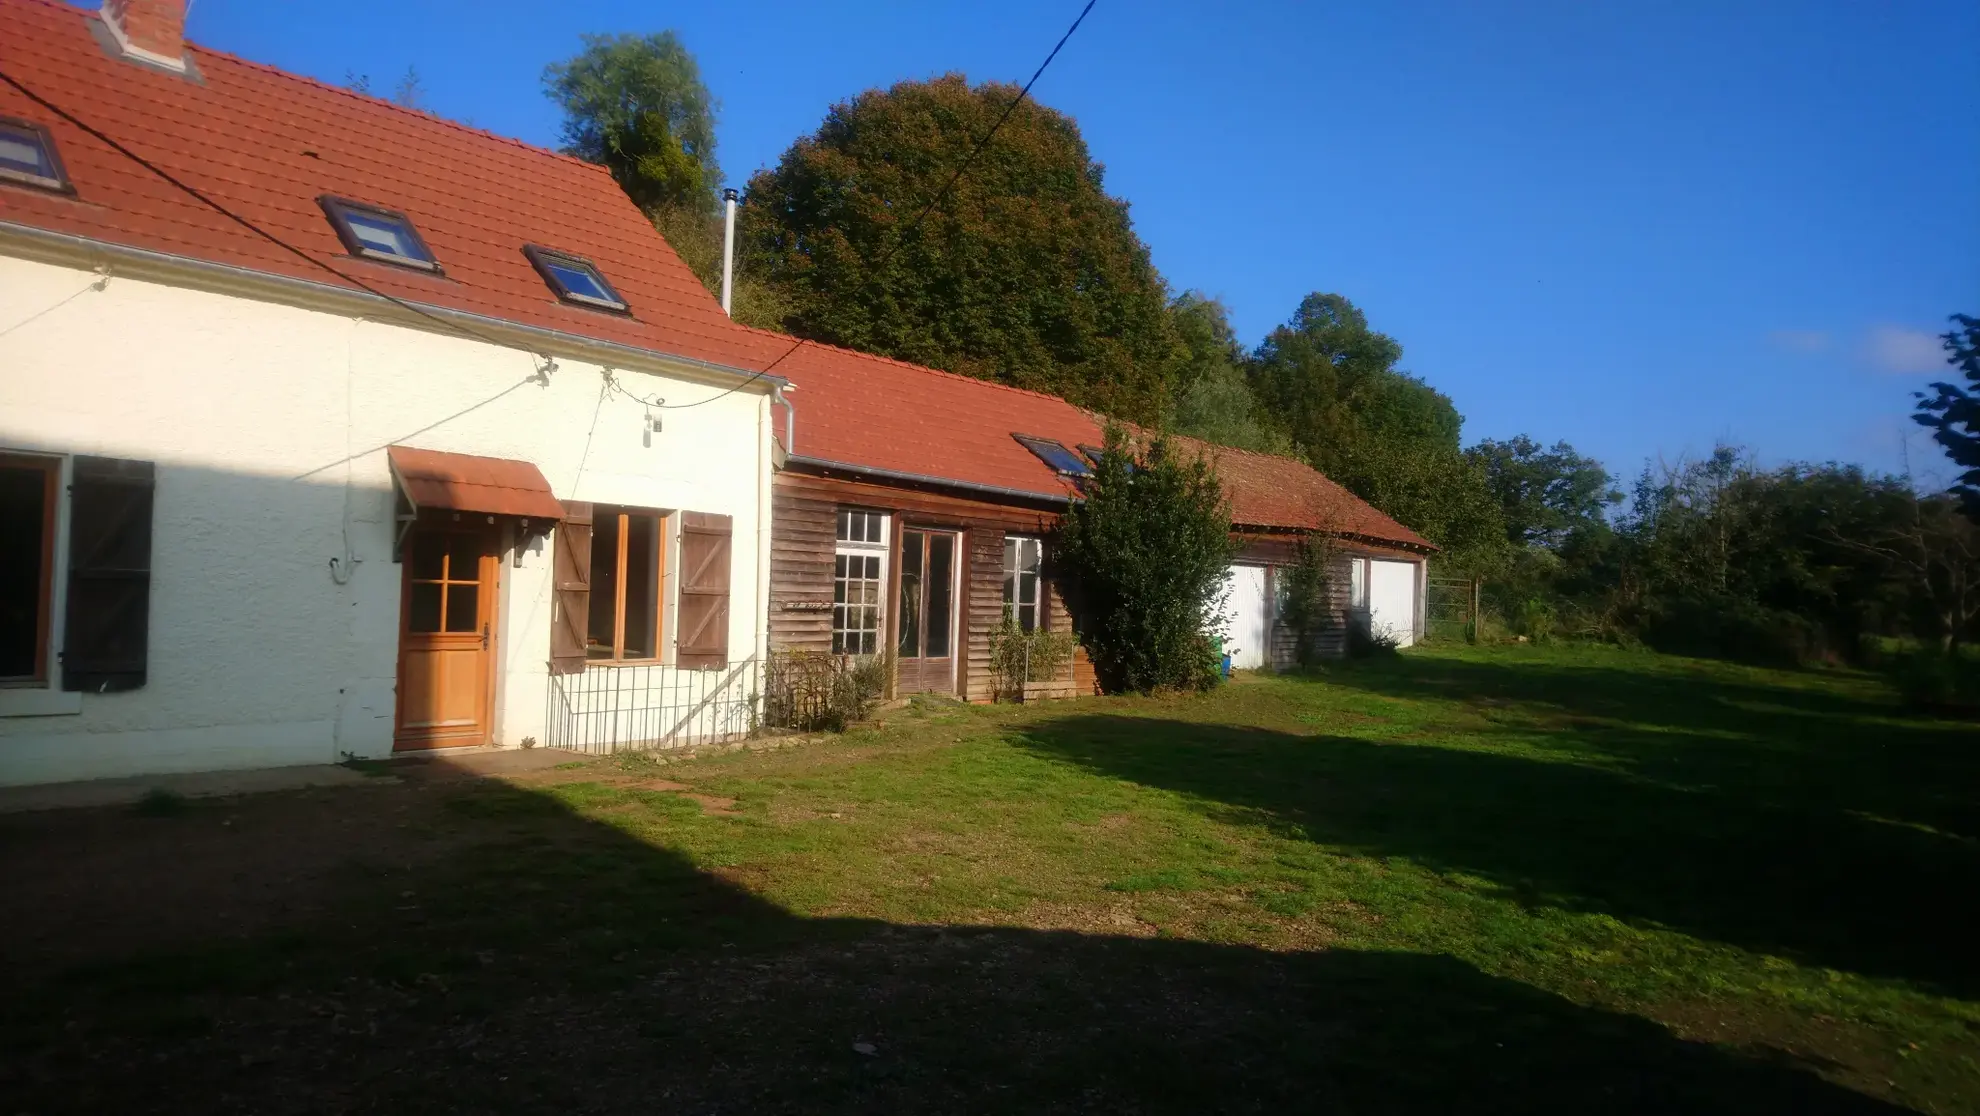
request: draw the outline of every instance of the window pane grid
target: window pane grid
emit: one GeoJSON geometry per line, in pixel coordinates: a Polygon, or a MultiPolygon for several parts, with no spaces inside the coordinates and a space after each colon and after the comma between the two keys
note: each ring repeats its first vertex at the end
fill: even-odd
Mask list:
{"type": "Polygon", "coordinates": [[[882,562],[880,554],[842,553],[835,555],[833,619],[833,653],[838,654],[870,655],[878,652],[880,638],[882,575],[882,562]]]}
{"type": "Polygon", "coordinates": [[[1028,632],[1037,629],[1040,621],[1040,569],[1042,554],[1042,543],[1039,539],[1008,535],[1005,540],[1003,593],[1004,603],[1022,630],[1028,632]]]}

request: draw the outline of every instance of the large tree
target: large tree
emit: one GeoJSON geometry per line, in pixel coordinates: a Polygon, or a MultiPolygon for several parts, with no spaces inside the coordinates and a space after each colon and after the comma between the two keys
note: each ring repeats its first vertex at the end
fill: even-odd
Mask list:
{"type": "Polygon", "coordinates": [[[1263,452],[1290,453],[1291,442],[1263,413],[1246,379],[1248,357],[1228,321],[1228,310],[1220,301],[1191,290],[1174,298],[1169,309],[1186,356],[1179,369],[1174,427],[1177,432],[1222,445],[1263,452]]]}
{"type": "Polygon", "coordinates": [[[1466,450],[1466,456],[1483,467],[1487,484],[1499,506],[1509,541],[1516,545],[1558,548],[1576,530],[1592,529],[1604,523],[1607,509],[1623,500],[1606,469],[1596,459],[1582,455],[1564,440],[1547,449],[1524,434],[1505,441],[1484,440],[1466,450]]]}
{"type": "Polygon", "coordinates": [[[1968,515],[1980,521],[1980,319],[1958,313],[1950,318],[1956,328],[1941,336],[1949,365],[1958,370],[1965,383],[1938,382],[1931,385],[1931,393],[1919,392],[1915,421],[1933,430],[1933,437],[1945,450],[1952,462],[1965,470],[1951,489],[1968,515]]]}
{"type": "Polygon", "coordinates": [[[1447,562],[1479,573],[1495,570],[1506,560],[1503,527],[1482,466],[1464,457],[1459,447],[1462,419],[1450,399],[1419,379],[1395,368],[1403,349],[1393,338],[1371,329],[1364,314],[1341,294],[1315,293],[1303,300],[1290,321],[1271,332],[1251,360],[1250,382],[1257,399],[1316,468],[1445,549],[1447,562]]]}
{"type": "Polygon", "coordinates": [[[1102,173],[1070,117],[1026,100],[1011,109],[1021,90],[999,82],[972,86],[958,74],[869,91],[832,108],[823,124],[750,181],[742,228],[744,266],[776,288],[790,307],[784,326],[800,335],[1058,395],[1115,416],[1147,423],[1157,422],[1170,407],[1181,349],[1167,309],[1166,288],[1129,221],[1127,204],[1105,193],[1102,173]],[[943,190],[1008,109],[1011,115],[951,189],[943,190]]]}
{"type": "Polygon", "coordinates": [[[564,110],[563,132],[566,152],[608,167],[632,200],[648,213],[669,206],[701,211],[712,210],[722,178],[715,154],[715,103],[701,77],[697,62],[671,30],[644,35],[584,35],[584,50],[575,57],[548,67],[543,75],[547,94],[564,110]]]}

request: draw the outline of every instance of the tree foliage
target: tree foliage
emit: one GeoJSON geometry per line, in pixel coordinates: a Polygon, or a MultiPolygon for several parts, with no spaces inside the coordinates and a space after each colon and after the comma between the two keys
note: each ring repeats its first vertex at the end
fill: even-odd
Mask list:
{"type": "Polygon", "coordinates": [[[715,104],[701,77],[696,61],[672,30],[645,35],[585,35],[583,51],[571,59],[550,65],[543,76],[547,94],[564,109],[563,136],[567,153],[608,167],[629,197],[645,211],[672,206],[704,211],[713,208],[722,178],[716,159],[715,104]]]}
{"type": "Polygon", "coordinates": [[[1403,348],[1393,338],[1371,329],[1364,314],[1341,294],[1314,293],[1302,301],[1291,320],[1268,335],[1250,363],[1250,382],[1261,406],[1282,425],[1299,451],[1321,472],[1445,549],[1444,562],[1472,572],[1497,571],[1506,562],[1503,528],[1482,467],[1460,451],[1461,418],[1451,400],[1421,380],[1396,369],[1403,348]]]}
{"type": "Polygon", "coordinates": [[[1025,99],[946,196],[942,190],[1020,93],[1018,87],[991,82],[973,87],[958,74],[869,91],[833,107],[823,124],[750,181],[741,250],[747,267],[779,291],[792,307],[783,325],[798,335],[1053,394],[1120,418],[1153,424],[1171,407],[1180,347],[1167,305],[1165,287],[1130,222],[1127,205],[1104,191],[1103,168],[1093,160],[1072,118],[1025,99]]]}
{"type": "Polygon", "coordinates": [[[1224,574],[1233,554],[1229,507],[1210,462],[1178,453],[1160,437],[1137,456],[1120,428],[1111,428],[1083,500],[1070,506],[1051,550],[1054,575],[1063,587],[1078,633],[1104,690],[1111,692],[1209,688],[1218,680],[1218,665],[1207,633],[1215,626],[1222,602],[1224,574]]]}
{"type": "Polygon", "coordinates": [[[1185,354],[1177,374],[1178,397],[1173,426],[1177,432],[1217,444],[1262,452],[1291,453],[1291,441],[1265,416],[1246,379],[1249,358],[1228,321],[1228,310],[1221,302],[1191,290],[1178,296],[1170,303],[1170,312],[1185,354]]]}
{"type": "Polygon", "coordinates": [[[1623,501],[1605,467],[1598,460],[1580,454],[1563,440],[1546,449],[1528,436],[1520,435],[1505,441],[1483,440],[1464,452],[1484,470],[1486,485],[1497,503],[1508,541],[1518,546],[1560,547],[1573,532],[1594,529],[1603,523],[1608,508],[1623,501]]]}
{"type": "Polygon", "coordinates": [[[1953,463],[1965,470],[1950,491],[1959,498],[1968,515],[1980,521],[1980,319],[1958,313],[1950,318],[1955,328],[1940,337],[1948,354],[1947,363],[1958,371],[1965,383],[1935,382],[1929,392],[1918,392],[1914,420],[1933,431],[1933,436],[1953,463]]]}

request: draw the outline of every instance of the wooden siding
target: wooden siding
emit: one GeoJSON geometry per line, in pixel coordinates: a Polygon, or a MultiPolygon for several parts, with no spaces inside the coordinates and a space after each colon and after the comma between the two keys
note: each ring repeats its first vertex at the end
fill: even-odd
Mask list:
{"type": "MultiPolygon", "coordinates": [[[[1362,558],[1408,561],[1423,564],[1425,557],[1412,551],[1343,540],[1334,543],[1330,564],[1328,622],[1314,637],[1314,651],[1320,659],[1337,659],[1346,656],[1348,623],[1367,623],[1366,611],[1350,609],[1351,559],[1362,558]]],[[[1279,582],[1284,567],[1296,560],[1297,535],[1235,532],[1233,536],[1239,547],[1237,561],[1268,566],[1267,596],[1274,613],[1270,621],[1268,664],[1272,669],[1289,669],[1298,665],[1298,635],[1276,615],[1279,582]]]]}
{"type": "MultiPolygon", "coordinates": [[[[899,537],[903,527],[946,528],[963,531],[963,552],[967,557],[962,590],[963,655],[956,693],[967,701],[991,701],[990,638],[1002,619],[1003,546],[1006,533],[1046,536],[1057,526],[1056,512],[787,470],[776,475],[773,485],[769,642],[773,650],[804,649],[829,652],[837,511],[843,507],[890,513],[889,584],[897,575],[899,537]]],[[[1048,615],[1055,630],[1070,630],[1070,619],[1055,589],[1049,595],[1048,615]]],[[[894,589],[886,599],[887,630],[882,634],[888,646],[894,646],[894,589]]],[[[1090,693],[1093,682],[1082,651],[1075,676],[1090,693]]]]}
{"type": "MultiPolygon", "coordinates": [[[[1042,537],[1054,531],[1060,516],[1051,509],[965,497],[907,485],[897,486],[786,469],[774,479],[768,640],[773,650],[801,649],[830,652],[837,511],[846,508],[880,511],[891,515],[885,646],[893,646],[898,547],[902,527],[948,528],[964,532],[963,622],[966,651],[957,682],[957,695],[969,701],[991,701],[990,638],[1002,620],[1003,541],[1008,532],[1042,537]]],[[[1348,562],[1351,556],[1423,561],[1420,553],[1342,540],[1334,546],[1333,623],[1315,638],[1323,659],[1345,655],[1348,614],[1348,562]]],[[[1297,533],[1234,532],[1239,561],[1268,566],[1268,601],[1276,605],[1277,577],[1296,555],[1297,533]]],[[[1075,653],[1070,684],[1042,687],[1052,696],[1097,693],[1097,678],[1082,648],[1075,653]]],[[[1277,670],[1297,665],[1296,636],[1273,616],[1268,663],[1277,670]]],[[[1054,631],[1071,632],[1073,620],[1056,586],[1046,583],[1046,621],[1054,631]]]]}

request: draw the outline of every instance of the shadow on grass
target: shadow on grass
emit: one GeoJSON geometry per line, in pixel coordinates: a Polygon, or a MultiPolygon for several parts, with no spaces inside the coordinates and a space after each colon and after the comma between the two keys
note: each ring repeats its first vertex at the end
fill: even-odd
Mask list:
{"type": "Polygon", "coordinates": [[[1737,792],[1757,803],[1789,807],[1835,807],[1980,840],[1980,727],[1904,715],[1895,702],[1824,689],[1817,674],[1779,674],[1771,684],[1762,672],[1669,657],[1654,657],[1659,669],[1593,663],[1410,655],[1342,665],[1327,673],[1326,681],[1390,697],[1458,702],[1473,706],[1522,706],[1528,711],[1560,714],[1554,737],[1571,749],[1601,748],[1640,775],[1672,784],[1737,792]]]}
{"type": "MultiPolygon", "coordinates": [[[[337,791],[339,808],[374,822],[414,803],[492,834],[487,843],[411,869],[382,861],[324,894],[325,916],[275,931],[75,970],[55,980],[10,971],[0,1087],[14,1110],[263,1112],[412,1111],[1161,1111],[1873,1113],[1897,1110],[1827,1082],[1806,1068],[1679,1040],[1645,1020],[1586,1008],[1444,957],[1351,951],[1287,954],[1206,944],[1011,930],[948,929],[793,916],[722,876],[576,811],[607,802],[594,787],[535,792],[493,784],[337,791]]],[[[1131,736],[1168,727],[1084,717],[1056,727],[1037,746],[1150,777],[1163,773],[1129,759],[1131,736]]],[[[1220,793],[1293,807],[1198,752],[1233,745],[1168,741],[1160,747],[1180,765],[1211,772],[1220,793]]],[[[121,837],[165,847],[206,820],[197,814],[169,819],[115,818],[121,837]]],[[[724,825],[665,795],[634,796],[605,805],[724,825]]],[[[1290,750],[1327,744],[1253,737],[1236,746],[1254,757],[1281,748],[1280,774],[1303,769],[1290,750]]],[[[280,813],[234,821],[243,840],[280,841],[280,813]]],[[[33,852],[33,832],[0,830],[0,852],[33,852]]]]}
{"type": "Polygon", "coordinates": [[[1522,903],[1610,914],[1825,967],[1906,980],[1966,998],[1980,996],[1980,955],[1973,947],[1980,850],[1973,841],[1778,797],[1760,802],[1737,789],[1679,786],[1597,766],[1532,759],[1495,752],[1107,715],[1079,715],[1045,720],[1024,730],[1026,747],[1112,777],[1186,793],[1292,830],[1322,845],[1484,877],[1522,903]]]}

